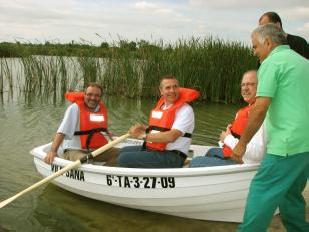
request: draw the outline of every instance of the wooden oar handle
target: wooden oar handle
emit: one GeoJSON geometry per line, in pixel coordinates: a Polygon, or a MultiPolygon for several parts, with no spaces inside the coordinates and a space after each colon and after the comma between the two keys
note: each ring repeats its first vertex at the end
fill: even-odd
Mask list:
{"type": "MultiPolygon", "coordinates": [[[[19,197],[28,192],[54,179],[69,170],[80,167],[81,163],[81,159],[67,165],[58,171],[47,177],[38,182],[24,190],[20,192],[12,197],[0,202],[0,208],[4,207],[5,206],[19,197]]],[[[111,148],[117,144],[121,142],[130,136],[129,134],[125,134],[112,141],[111,142],[96,150],[91,153],[94,158],[96,156],[111,148]]]]}
{"type": "Polygon", "coordinates": [[[130,134],[125,134],[117,138],[100,148],[92,152],[91,153],[93,157],[95,157],[99,155],[105,151],[111,148],[117,144],[121,142],[130,136],[130,134]]]}
{"type": "Polygon", "coordinates": [[[0,203],[0,208],[1,208],[8,204],[20,196],[21,196],[26,193],[48,182],[61,175],[67,171],[74,168],[78,168],[81,164],[80,160],[78,160],[74,162],[70,164],[69,164],[58,171],[47,177],[38,182],[22,191],[12,197],[5,200],[0,203]]]}

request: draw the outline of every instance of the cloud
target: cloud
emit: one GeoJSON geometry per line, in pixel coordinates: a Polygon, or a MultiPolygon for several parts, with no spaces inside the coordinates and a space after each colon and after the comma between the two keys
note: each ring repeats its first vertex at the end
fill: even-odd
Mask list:
{"type": "Polygon", "coordinates": [[[309,22],[309,7],[305,7],[299,6],[300,7],[295,7],[280,9],[280,14],[282,18],[287,18],[289,20],[305,20],[309,22]]]}
{"type": "Polygon", "coordinates": [[[136,9],[145,10],[153,10],[158,8],[159,7],[155,4],[146,2],[147,1],[139,1],[141,2],[136,2],[134,5],[136,9]]]}
{"type": "Polygon", "coordinates": [[[276,11],[282,18],[284,28],[287,32],[299,34],[301,36],[307,36],[309,34],[304,30],[306,30],[302,25],[309,22],[309,1],[307,0],[284,1],[278,0],[269,1],[263,0],[250,1],[244,0],[189,0],[188,5],[195,14],[194,16],[196,21],[204,20],[205,24],[199,27],[199,31],[208,31],[212,34],[217,34],[223,38],[234,39],[244,41],[248,41],[250,36],[249,36],[251,32],[257,25],[258,18],[264,13],[268,11],[276,11]]]}
{"type": "MultiPolygon", "coordinates": [[[[143,1],[138,1],[132,6],[135,16],[144,19],[141,22],[144,26],[148,24],[149,25],[160,27],[160,30],[162,30],[162,26],[170,28],[178,28],[182,26],[184,27],[188,24],[192,23],[192,19],[189,17],[184,15],[183,12],[184,9],[179,6],[181,5],[174,4],[170,2],[168,3],[163,2],[161,3],[155,3],[143,1]]],[[[152,29],[157,30],[156,27],[152,29]]]]}
{"type": "Polygon", "coordinates": [[[205,7],[209,9],[234,9],[241,10],[245,8],[250,9],[259,7],[262,8],[268,8],[270,12],[273,9],[290,7],[297,6],[303,6],[308,7],[309,5],[309,1],[307,0],[295,0],[291,1],[273,0],[272,1],[266,0],[253,1],[243,0],[192,0],[188,0],[188,4],[193,7],[205,7]]]}
{"type": "Polygon", "coordinates": [[[183,0],[130,0],[114,1],[92,0],[46,0],[42,1],[32,0],[0,0],[0,41],[13,41],[17,38],[25,38],[25,40],[44,40],[56,38],[63,42],[77,40],[81,37],[94,42],[101,41],[100,35],[108,41],[113,34],[130,40],[141,39],[149,39],[153,40],[160,39],[175,41],[180,38],[193,36],[218,36],[223,39],[245,41],[249,39],[251,30],[257,25],[258,17],[265,11],[276,9],[282,17],[284,28],[288,32],[299,34],[303,36],[308,35],[307,29],[309,1],[293,1],[293,4],[280,1],[280,8],[275,6],[280,0],[267,1],[268,8],[256,7],[261,4],[267,5],[265,0],[215,0],[191,0],[187,1],[183,0]]]}
{"type": "Polygon", "coordinates": [[[140,11],[143,11],[149,13],[149,12],[163,14],[171,14],[175,13],[175,10],[170,7],[157,4],[144,1],[139,1],[134,4],[134,8],[140,11]]]}
{"type": "Polygon", "coordinates": [[[308,42],[309,34],[309,22],[307,23],[306,23],[302,26],[297,28],[296,31],[302,34],[307,40],[308,42]]]}

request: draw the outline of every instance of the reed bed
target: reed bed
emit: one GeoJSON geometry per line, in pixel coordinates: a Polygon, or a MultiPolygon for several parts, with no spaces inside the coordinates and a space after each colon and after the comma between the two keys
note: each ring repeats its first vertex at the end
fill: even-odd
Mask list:
{"type": "Polygon", "coordinates": [[[147,45],[139,49],[135,52],[128,52],[128,50],[120,49],[116,52],[113,58],[108,61],[107,69],[103,83],[105,85],[115,93],[132,97],[140,96],[143,97],[157,97],[159,92],[157,88],[160,77],[167,74],[175,75],[178,79],[181,86],[197,88],[201,93],[202,99],[215,102],[234,103],[239,102],[241,99],[239,88],[240,81],[243,73],[248,70],[256,68],[257,60],[253,57],[249,48],[237,42],[225,42],[221,40],[209,38],[203,39],[197,39],[193,38],[190,40],[180,40],[173,46],[169,44],[166,45],[161,41],[154,45],[147,45]]]}
{"type": "MultiPolygon", "coordinates": [[[[189,40],[180,40],[173,44],[166,44],[162,41],[151,43],[144,41],[137,43],[125,41],[120,41],[111,47],[103,48],[108,57],[98,58],[92,49],[90,54],[84,52],[77,57],[63,56],[22,56],[19,60],[23,68],[24,81],[19,81],[20,90],[29,98],[35,96],[45,98],[52,96],[54,100],[63,99],[63,95],[66,91],[82,89],[87,82],[94,81],[101,83],[104,87],[106,94],[120,95],[132,98],[158,98],[158,86],[161,76],[169,74],[177,77],[181,86],[200,89],[202,100],[227,103],[237,103],[241,100],[239,84],[243,73],[248,70],[256,68],[257,62],[248,47],[238,42],[226,42],[218,39],[208,38],[193,38],[189,40]]],[[[13,86],[10,68],[9,64],[1,59],[0,93],[3,88],[4,82],[8,82],[10,86],[13,86]]]]}
{"type": "Polygon", "coordinates": [[[77,64],[76,58],[68,57],[40,56],[28,56],[20,58],[20,62],[22,63],[24,75],[24,81],[19,84],[23,86],[21,89],[25,96],[25,99],[30,101],[35,97],[41,99],[48,99],[52,98],[54,103],[59,99],[63,100],[64,93],[69,90],[74,90],[78,88],[84,80],[82,78],[79,68],[77,64]]]}
{"type": "Polygon", "coordinates": [[[9,60],[7,59],[1,59],[0,62],[0,94],[4,94],[2,93],[7,90],[5,88],[7,84],[8,90],[8,91],[12,91],[13,87],[13,75],[11,71],[9,71],[13,69],[14,62],[9,62],[9,60]]]}

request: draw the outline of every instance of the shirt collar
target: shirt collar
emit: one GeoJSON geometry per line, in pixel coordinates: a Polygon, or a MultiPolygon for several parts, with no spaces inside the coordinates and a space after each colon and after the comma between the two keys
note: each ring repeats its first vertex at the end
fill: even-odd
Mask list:
{"type": "Polygon", "coordinates": [[[100,110],[100,106],[99,103],[96,107],[94,112],[98,112],[100,110]]]}
{"type": "Polygon", "coordinates": [[[272,55],[285,50],[290,49],[289,45],[279,45],[273,49],[263,61],[261,64],[261,65],[272,56],[272,55]]]}
{"type": "Polygon", "coordinates": [[[276,47],[270,52],[269,56],[271,56],[271,55],[284,50],[290,49],[289,45],[280,45],[276,47]]]}

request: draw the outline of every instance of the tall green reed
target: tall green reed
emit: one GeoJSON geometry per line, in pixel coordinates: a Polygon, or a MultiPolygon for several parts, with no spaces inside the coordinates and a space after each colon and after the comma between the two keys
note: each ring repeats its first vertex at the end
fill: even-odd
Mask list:
{"type": "Polygon", "coordinates": [[[162,75],[170,74],[176,76],[182,86],[189,87],[198,88],[201,93],[202,99],[218,102],[223,102],[227,103],[234,102],[238,102],[241,98],[239,91],[239,85],[242,74],[247,70],[256,67],[256,60],[252,55],[250,49],[240,43],[232,42],[225,42],[219,39],[207,38],[203,39],[197,38],[193,38],[189,40],[180,40],[173,46],[169,44],[165,46],[162,40],[153,46],[143,49],[139,49],[136,55],[140,63],[140,72],[143,74],[142,97],[152,97],[158,95],[157,87],[159,80],[162,75]]]}
{"type": "Polygon", "coordinates": [[[25,99],[30,99],[34,97],[46,98],[50,98],[51,95],[54,103],[58,98],[62,99],[65,92],[69,89],[75,89],[79,82],[79,75],[75,71],[69,74],[72,67],[76,70],[75,66],[76,60],[70,61],[74,58],[61,57],[39,56],[29,56],[25,57],[22,57],[21,60],[23,66],[24,76],[24,81],[22,90],[25,94],[25,99]]]}
{"type": "Polygon", "coordinates": [[[101,76],[99,80],[105,88],[108,94],[120,95],[124,95],[128,97],[137,97],[141,96],[141,90],[142,74],[140,71],[140,65],[141,61],[134,56],[134,52],[128,50],[130,49],[124,46],[124,47],[117,48],[111,53],[111,57],[108,59],[104,59],[104,72],[101,76]]]}
{"type": "Polygon", "coordinates": [[[11,92],[13,91],[13,75],[11,71],[13,66],[14,62],[11,62],[11,59],[6,58],[2,58],[1,60],[0,58],[0,93],[3,93],[5,90],[5,85],[6,83],[8,87],[11,92]]]}

